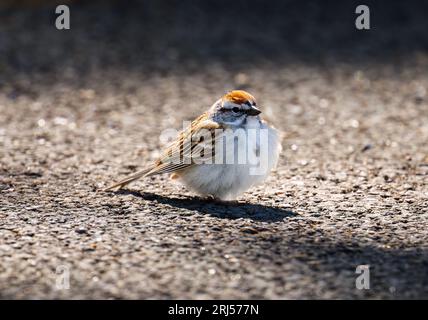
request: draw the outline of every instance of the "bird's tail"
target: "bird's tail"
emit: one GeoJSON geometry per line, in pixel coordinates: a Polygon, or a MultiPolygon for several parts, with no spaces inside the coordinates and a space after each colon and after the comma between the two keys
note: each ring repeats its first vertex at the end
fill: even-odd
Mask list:
{"type": "Polygon", "coordinates": [[[127,185],[128,184],[138,179],[147,175],[153,168],[151,167],[149,167],[126,178],[102,190],[104,191],[108,191],[116,188],[120,189],[127,185]]]}

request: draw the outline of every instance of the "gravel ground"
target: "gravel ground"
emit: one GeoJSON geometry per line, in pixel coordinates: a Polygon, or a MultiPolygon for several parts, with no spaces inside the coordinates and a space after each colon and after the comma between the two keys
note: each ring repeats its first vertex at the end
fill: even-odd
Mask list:
{"type": "Polygon", "coordinates": [[[428,36],[427,3],[410,5],[381,1],[371,4],[371,31],[355,31],[355,5],[333,0],[323,6],[292,1],[273,3],[208,1],[196,8],[191,1],[130,1],[128,5],[111,3],[72,4],[72,30],[58,31],[53,27],[54,16],[52,7],[0,10],[0,235],[0,298],[44,299],[49,298],[163,298],[299,298],[428,298],[428,36]],[[253,92],[265,114],[282,132],[284,150],[278,167],[266,183],[244,194],[236,206],[202,201],[163,175],[142,180],[120,192],[106,193],[97,190],[141,168],[156,157],[162,145],[158,136],[167,128],[182,128],[182,121],[194,118],[225,92],[238,87],[253,92]],[[355,289],[356,266],[370,264],[370,290],[355,289]],[[70,289],[55,287],[63,267],[69,268],[70,289]]]}

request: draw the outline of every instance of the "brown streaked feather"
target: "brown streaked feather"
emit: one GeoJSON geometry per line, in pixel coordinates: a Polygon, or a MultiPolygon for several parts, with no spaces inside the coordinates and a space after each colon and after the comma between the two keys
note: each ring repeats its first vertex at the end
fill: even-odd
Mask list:
{"type": "MultiPolygon", "coordinates": [[[[204,113],[193,121],[190,126],[181,132],[176,140],[172,143],[155,163],[149,167],[103,190],[106,191],[116,188],[121,188],[130,183],[142,177],[150,176],[158,174],[175,172],[189,167],[195,164],[192,159],[192,152],[203,150],[203,147],[200,146],[200,142],[192,140],[192,135],[202,129],[213,130],[220,128],[220,125],[212,121],[208,117],[208,113],[204,113]],[[186,159],[187,163],[183,160],[186,159]]],[[[216,137],[210,141],[206,142],[214,146],[215,140],[220,137],[216,137]]]]}
{"type": "MultiPolygon", "coordinates": [[[[208,119],[208,114],[204,113],[192,122],[190,126],[179,134],[179,138],[173,142],[156,162],[156,166],[146,175],[148,176],[156,174],[167,173],[184,169],[195,164],[194,163],[192,157],[199,149],[203,149],[201,141],[194,141],[191,136],[197,134],[201,129],[212,130],[220,128],[220,125],[208,119]],[[195,149],[195,147],[199,148],[195,149]]],[[[212,140],[205,143],[214,143],[216,136],[213,140],[213,135],[210,136],[212,140]]]]}

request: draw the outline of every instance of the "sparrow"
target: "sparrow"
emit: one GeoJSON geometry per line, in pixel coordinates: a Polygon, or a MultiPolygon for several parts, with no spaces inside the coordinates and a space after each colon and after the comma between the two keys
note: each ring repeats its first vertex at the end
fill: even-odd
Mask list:
{"type": "Polygon", "coordinates": [[[179,133],[177,138],[169,145],[157,160],[144,169],[108,187],[104,191],[121,188],[138,179],[164,173],[170,173],[172,179],[178,179],[189,189],[201,196],[226,201],[234,200],[251,187],[263,182],[277,163],[279,155],[282,149],[278,131],[260,117],[261,111],[257,106],[255,98],[248,92],[241,90],[234,90],[226,94],[212,105],[208,110],[198,117],[185,129],[179,133]]]}

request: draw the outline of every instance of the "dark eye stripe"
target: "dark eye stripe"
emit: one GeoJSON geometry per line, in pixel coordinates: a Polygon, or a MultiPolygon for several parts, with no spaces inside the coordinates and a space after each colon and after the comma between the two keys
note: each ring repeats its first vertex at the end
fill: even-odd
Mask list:
{"type": "Polygon", "coordinates": [[[224,112],[228,111],[232,111],[236,113],[243,111],[243,109],[242,111],[239,107],[227,108],[223,107],[219,109],[219,111],[224,112]]]}

